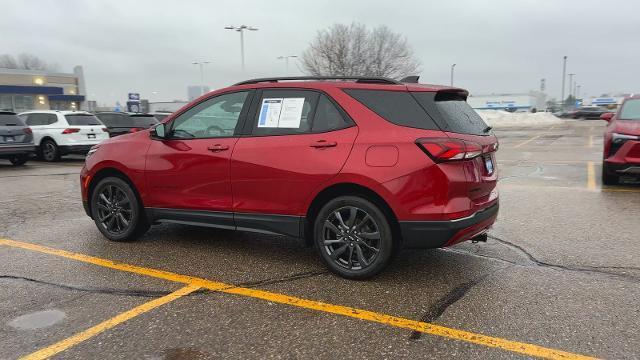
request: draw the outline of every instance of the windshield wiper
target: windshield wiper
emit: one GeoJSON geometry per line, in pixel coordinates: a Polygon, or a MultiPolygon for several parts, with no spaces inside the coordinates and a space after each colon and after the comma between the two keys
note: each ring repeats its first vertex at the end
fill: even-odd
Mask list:
{"type": "Polygon", "coordinates": [[[487,126],[483,131],[483,133],[487,133],[492,130],[492,127],[491,126],[487,126]]]}

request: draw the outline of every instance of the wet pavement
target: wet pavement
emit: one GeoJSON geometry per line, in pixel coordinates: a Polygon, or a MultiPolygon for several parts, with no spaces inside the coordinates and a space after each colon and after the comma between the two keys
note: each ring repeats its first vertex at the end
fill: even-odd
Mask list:
{"type": "Polygon", "coordinates": [[[20,243],[0,243],[0,359],[25,356],[65,340],[64,349],[50,354],[62,359],[99,358],[111,359],[294,358],[525,358],[548,355],[540,347],[589,356],[615,359],[640,357],[640,188],[635,178],[620,186],[602,187],[600,180],[603,121],[570,121],[549,127],[496,129],[501,147],[498,154],[501,204],[500,216],[486,244],[464,243],[448,249],[402,251],[385,273],[369,281],[348,281],[327,273],[313,250],[290,238],[171,225],[154,226],[140,241],[132,243],[108,243],[85,214],[79,199],[79,173],[83,159],[75,158],[52,164],[34,161],[19,169],[0,162],[0,238],[15,240],[20,243]],[[171,295],[195,281],[200,289],[171,295]],[[435,330],[421,331],[424,322],[439,325],[435,330]],[[509,351],[509,341],[527,351],[509,351]],[[344,306],[361,310],[341,315],[344,306]],[[405,327],[398,318],[415,321],[405,327]],[[483,342],[481,335],[492,338],[483,342]]]}

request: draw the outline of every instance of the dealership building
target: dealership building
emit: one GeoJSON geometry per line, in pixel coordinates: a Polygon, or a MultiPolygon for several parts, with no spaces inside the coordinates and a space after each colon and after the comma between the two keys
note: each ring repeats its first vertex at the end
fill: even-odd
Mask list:
{"type": "Polygon", "coordinates": [[[546,96],[544,93],[536,91],[532,91],[527,93],[496,94],[486,95],[470,95],[467,100],[467,101],[471,107],[477,110],[501,110],[525,112],[531,111],[535,108],[537,110],[544,110],[546,107],[546,96]]]}
{"type": "Polygon", "coordinates": [[[58,73],[35,70],[25,70],[0,68],[0,110],[8,110],[16,112],[31,110],[76,110],[85,109],[85,100],[86,92],[84,76],[82,66],[75,66],[72,73],[58,73]]]}

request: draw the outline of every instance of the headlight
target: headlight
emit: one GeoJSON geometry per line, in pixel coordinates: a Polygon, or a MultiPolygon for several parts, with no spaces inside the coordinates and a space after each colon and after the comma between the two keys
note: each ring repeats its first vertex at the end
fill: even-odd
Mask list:
{"type": "Polygon", "coordinates": [[[99,146],[97,145],[95,145],[91,147],[86,156],[86,158],[88,158],[93,154],[99,149],[99,146]]]}
{"type": "Polygon", "coordinates": [[[623,143],[627,141],[628,140],[639,140],[640,138],[639,136],[627,135],[628,134],[613,133],[612,136],[612,142],[615,143],[623,143]]]}

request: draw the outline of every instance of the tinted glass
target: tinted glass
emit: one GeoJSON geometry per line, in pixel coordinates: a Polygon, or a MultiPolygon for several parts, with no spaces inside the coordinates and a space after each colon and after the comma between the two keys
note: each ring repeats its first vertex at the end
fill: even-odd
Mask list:
{"type": "Polygon", "coordinates": [[[222,95],[209,99],[193,107],[175,119],[172,124],[172,137],[185,139],[194,138],[205,138],[226,137],[233,136],[243,107],[248,94],[248,92],[236,92],[222,95]]]}
{"type": "Polygon", "coordinates": [[[0,113],[0,126],[24,126],[24,123],[19,119],[17,115],[13,114],[6,114],[0,113]]]}
{"type": "Polygon", "coordinates": [[[27,116],[26,125],[33,126],[46,125],[50,124],[51,116],[52,116],[55,123],[55,121],[56,116],[52,114],[34,113],[27,114],[27,116]]]}
{"type": "Polygon", "coordinates": [[[109,127],[118,127],[125,126],[126,121],[125,119],[125,115],[119,114],[115,114],[105,113],[103,114],[98,114],[96,115],[101,122],[105,125],[109,127]]]}
{"type": "Polygon", "coordinates": [[[360,102],[368,108],[386,120],[395,124],[408,127],[432,130],[439,129],[426,112],[418,103],[409,92],[399,91],[369,90],[350,89],[344,91],[360,102]]]}
{"type": "Polygon", "coordinates": [[[153,116],[159,121],[161,121],[168,117],[171,114],[154,114],[153,116]]]}
{"type": "Polygon", "coordinates": [[[313,123],[312,130],[314,132],[322,132],[345,128],[349,126],[350,122],[345,121],[345,120],[341,113],[331,101],[324,95],[320,95],[313,123]]]}
{"type": "Polygon", "coordinates": [[[624,102],[624,104],[618,116],[619,119],[626,120],[640,120],[640,99],[632,99],[624,102]]]}
{"type": "Polygon", "coordinates": [[[264,90],[259,101],[260,105],[254,120],[253,134],[260,135],[276,135],[310,133],[311,129],[311,122],[314,108],[318,98],[319,93],[313,91],[297,90],[273,90],[264,90]],[[275,108],[270,104],[276,104],[275,108]],[[267,117],[271,120],[266,121],[267,117]]]}
{"type": "Polygon", "coordinates": [[[441,92],[436,94],[428,92],[414,92],[413,94],[418,101],[429,113],[440,125],[443,131],[447,131],[464,134],[479,135],[488,135],[487,125],[479,115],[469,106],[464,97],[456,93],[451,93],[441,92]]]}
{"type": "Polygon", "coordinates": [[[146,116],[130,116],[128,120],[129,120],[131,127],[146,128],[147,128],[158,123],[158,120],[153,116],[150,115],[146,116]]]}
{"type": "Polygon", "coordinates": [[[94,125],[103,125],[95,116],[86,114],[74,114],[72,115],[65,115],[65,119],[67,120],[68,124],[73,126],[94,125]]]}

